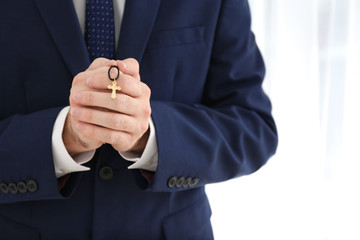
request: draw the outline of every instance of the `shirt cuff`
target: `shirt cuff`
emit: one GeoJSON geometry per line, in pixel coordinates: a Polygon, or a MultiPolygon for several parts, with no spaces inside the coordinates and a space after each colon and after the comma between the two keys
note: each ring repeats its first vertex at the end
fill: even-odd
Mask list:
{"type": "Polygon", "coordinates": [[[138,155],[125,152],[119,152],[122,157],[126,160],[129,161],[134,162],[133,164],[128,167],[128,169],[142,169],[154,172],[156,171],[158,164],[158,155],[157,144],[155,128],[152,118],[149,119],[150,132],[148,140],[144,150],[140,157],[138,155]]]}
{"type": "Polygon", "coordinates": [[[58,115],[53,128],[52,139],[52,149],[54,165],[56,177],[59,178],[69,173],[73,172],[86,171],[91,169],[81,165],[89,161],[94,157],[95,151],[85,152],[80,154],[73,158],[69,154],[65,146],[63,141],[62,134],[66,118],[70,108],[69,106],[61,110],[58,115]]]}

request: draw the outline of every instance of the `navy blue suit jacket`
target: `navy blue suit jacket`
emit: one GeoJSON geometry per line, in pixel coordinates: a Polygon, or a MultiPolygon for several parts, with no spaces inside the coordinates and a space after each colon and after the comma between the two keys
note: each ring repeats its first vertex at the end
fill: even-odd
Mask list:
{"type": "Polygon", "coordinates": [[[210,222],[211,212],[204,189],[205,185],[252,173],[261,167],[275,151],[277,143],[277,135],[269,100],[262,90],[264,64],[250,29],[250,15],[247,0],[184,0],[180,1],[162,0],[127,0],[117,51],[117,59],[134,58],[139,61],[141,78],[152,90],[151,105],[157,138],[159,158],[158,168],[149,184],[139,170],[127,170],[129,163],[107,144],[97,150],[94,158],[87,164],[92,170],[73,174],[60,192],[54,170],[51,143],[53,125],[59,111],[68,104],[69,92],[73,77],[87,68],[90,62],[76,14],[70,0],[1,0],[0,5],[0,231],[0,239],[212,239],[212,232],[210,222]],[[107,167],[106,178],[99,173],[107,167]]]}

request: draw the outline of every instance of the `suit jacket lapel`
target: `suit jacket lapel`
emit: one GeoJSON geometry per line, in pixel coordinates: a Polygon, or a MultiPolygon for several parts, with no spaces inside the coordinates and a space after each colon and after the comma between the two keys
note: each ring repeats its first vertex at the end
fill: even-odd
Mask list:
{"type": "Polygon", "coordinates": [[[76,13],[73,5],[72,0],[35,0],[35,1],[53,39],[59,51],[73,76],[80,72],[85,70],[89,66],[90,62],[84,39],[80,27],[76,13]]]}
{"type": "MultiPolygon", "coordinates": [[[[72,0],[34,0],[37,5],[40,12],[59,51],[67,65],[73,76],[80,72],[85,70],[89,66],[90,62],[85,42],[80,27],[76,13],[73,6],[72,0]]],[[[137,59],[140,63],[148,41],[157,15],[161,0],[127,0],[125,8],[117,51],[117,59],[122,59],[131,57],[137,59]]]]}
{"type": "Polygon", "coordinates": [[[161,0],[127,0],[126,3],[118,45],[117,52],[117,58],[122,59],[131,57],[137,59],[140,63],[142,58],[154,24],[157,15],[161,0]]]}

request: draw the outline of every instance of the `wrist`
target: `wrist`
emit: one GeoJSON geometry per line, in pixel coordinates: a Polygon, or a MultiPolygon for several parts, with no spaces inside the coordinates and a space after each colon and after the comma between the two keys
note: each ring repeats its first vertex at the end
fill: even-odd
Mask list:
{"type": "Polygon", "coordinates": [[[86,152],[91,150],[88,145],[84,142],[74,133],[72,125],[70,119],[70,114],[68,114],[66,118],[65,123],[64,129],[62,135],[63,141],[66,149],[71,157],[73,157],[81,153],[86,152]]]}
{"type": "Polygon", "coordinates": [[[134,155],[141,156],[142,154],[143,153],[148,141],[150,133],[150,128],[148,128],[148,129],[142,136],[135,144],[133,147],[126,151],[128,153],[134,155]]]}

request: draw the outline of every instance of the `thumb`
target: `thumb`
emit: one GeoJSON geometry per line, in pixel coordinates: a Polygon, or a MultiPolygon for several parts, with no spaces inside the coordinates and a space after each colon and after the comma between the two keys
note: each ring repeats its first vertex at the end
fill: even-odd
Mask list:
{"type": "Polygon", "coordinates": [[[139,80],[140,82],[139,65],[139,64],[137,60],[133,58],[127,58],[127,59],[120,61],[121,60],[117,60],[117,65],[122,73],[129,75],[139,80]]]}

